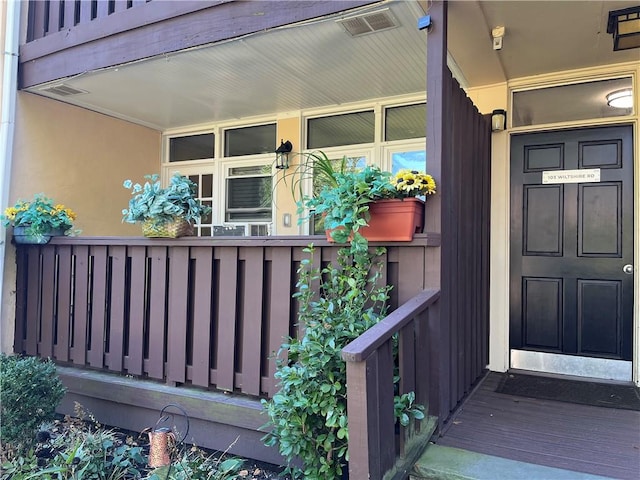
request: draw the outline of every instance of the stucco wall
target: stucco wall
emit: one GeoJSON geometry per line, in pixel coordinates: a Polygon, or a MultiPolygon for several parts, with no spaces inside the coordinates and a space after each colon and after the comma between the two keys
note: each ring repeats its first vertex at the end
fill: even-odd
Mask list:
{"type": "Polygon", "coordinates": [[[20,198],[27,199],[40,192],[73,209],[78,215],[75,227],[81,230],[81,235],[99,236],[140,235],[140,225],[123,224],[121,212],[128,204],[130,192],[122,187],[123,180],[129,178],[137,179],[148,173],[160,172],[161,133],[157,131],[28,93],[20,92],[17,101],[15,134],[9,204],[20,198]]]}
{"type": "MultiPolygon", "coordinates": [[[[8,204],[12,205],[18,198],[27,199],[40,192],[73,209],[79,215],[74,226],[87,236],[141,236],[140,226],[121,223],[121,210],[127,206],[131,193],[121,186],[125,178],[137,179],[148,173],[160,172],[161,136],[160,132],[28,93],[19,92],[16,107],[16,119],[8,204]]],[[[0,346],[2,352],[11,352],[13,348],[15,300],[15,250],[9,243],[11,234],[7,231],[1,311],[0,346]]]]}

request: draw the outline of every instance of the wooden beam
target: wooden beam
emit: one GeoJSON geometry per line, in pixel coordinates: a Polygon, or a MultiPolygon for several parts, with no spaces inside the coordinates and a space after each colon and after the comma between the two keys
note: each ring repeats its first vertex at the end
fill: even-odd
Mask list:
{"type": "MultiPolygon", "coordinates": [[[[156,1],[115,13],[101,19],[91,21],[82,15],[80,24],[50,35],[38,42],[31,42],[20,46],[21,78],[19,88],[26,88],[49,81],[163,54],[212,43],[328,15],[379,2],[379,0],[297,1],[294,8],[283,8],[281,2],[253,1],[203,1],[168,2],[156,1]]],[[[85,12],[83,1],[81,13],[85,12]]]]}
{"type": "MultiPolygon", "coordinates": [[[[448,417],[448,398],[447,391],[449,379],[449,348],[450,334],[447,320],[449,309],[449,293],[453,287],[448,270],[447,257],[449,249],[447,236],[451,230],[451,223],[455,221],[447,212],[448,199],[456,190],[446,182],[451,177],[447,173],[447,169],[450,164],[449,151],[448,125],[450,124],[449,103],[451,95],[447,75],[447,53],[448,7],[447,2],[435,0],[431,5],[429,12],[431,19],[427,40],[427,129],[426,136],[429,171],[434,177],[439,187],[438,192],[430,198],[426,205],[426,231],[440,232],[444,235],[439,257],[433,259],[439,264],[441,296],[439,315],[430,315],[429,320],[431,357],[429,362],[430,386],[429,413],[438,417],[441,423],[448,417]]],[[[437,270],[431,265],[431,270],[437,270]]]]}

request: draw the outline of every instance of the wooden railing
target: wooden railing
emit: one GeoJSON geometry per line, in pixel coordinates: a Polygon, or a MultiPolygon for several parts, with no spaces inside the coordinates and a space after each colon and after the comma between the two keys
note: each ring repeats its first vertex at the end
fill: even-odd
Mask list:
{"type": "Polygon", "coordinates": [[[428,441],[435,428],[436,419],[428,417],[421,421],[414,421],[407,427],[397,427],[394,415],[394,369],[398,367],[400,380],[397,394],[415,392],[416,402],[426,407],[429,401],[429,373],[430,355],[428,330],[430,318],[435,322],[439,317],[438,313],[440,290],[428,289],[419,293],[390,314],[343,349],[342,356],[347,363],[349,451],[349,475],[352,480],[406,478],[409,470],[428,441]],[[398,343],[398,362],[394,361],[393,344],[396,334],[398,343]]]}
{"type": "MultiPolygon", "coordinates": [[[[56,237],[47,245],[17,246],[16,322],[15,352],[53,358],[58,363],[101,370],[161,381],[176,386],[185,385],[243,393],[254,396],[271,396],[275,391],[273,356],[287,335],[295,335],[297,306],[291,297],[295,290],[296,271],[301,261],[309,255],[302,250],[312,241],[316,247],[314,264],[325,264],[335,258],[339,248],[320,237],[194,238],[170,240],[112,237],[56,237]]],[[[383,260],[385,280],[393,286],[391,308],[403,303],[424,288],[428,245],[439,245],[439,236],[423,234],[412,242],[389,245],[383,260]]]]}

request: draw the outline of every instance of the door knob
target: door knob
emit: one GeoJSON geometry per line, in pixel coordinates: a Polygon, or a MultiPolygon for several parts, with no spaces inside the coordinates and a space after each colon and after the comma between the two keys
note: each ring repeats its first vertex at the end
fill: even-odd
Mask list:
{"type": "Polygon", "coordinates": [[[623,272],[630,275],[633,274],[633,265],[631,264],[627,264],[623,266],[623,272]]]}

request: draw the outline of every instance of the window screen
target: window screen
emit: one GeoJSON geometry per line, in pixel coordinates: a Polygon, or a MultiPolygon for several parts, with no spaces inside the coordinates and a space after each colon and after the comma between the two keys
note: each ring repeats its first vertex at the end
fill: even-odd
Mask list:
{"type": "Polygon", "coordinates": [[[276,146],[276,124],[268,124],[266,125],[229,129],[225,131],[225,144],[224,149],[226,157],[270,153],[275,152],[276,146]]]}
{"type": "Polygon", "coordinates": [[[374,142],[375,124],[374,111],[360,112],[309,119],[307,123],[307,148],[314,149],[338,146],[368,143],[374,142]]]}

